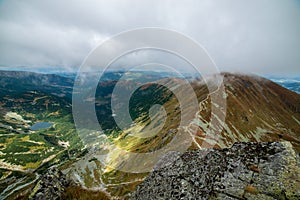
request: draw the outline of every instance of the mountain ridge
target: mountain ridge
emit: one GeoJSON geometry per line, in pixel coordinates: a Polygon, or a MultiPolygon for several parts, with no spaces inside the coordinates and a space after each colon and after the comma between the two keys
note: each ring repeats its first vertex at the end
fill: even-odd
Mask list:
{"type": "MultiPolygon", "coordinates": [[[[126,162],[143,166],[148,160],[123,160],[126,156],[115,150],[111,144],[105,144],[103,148],[110,153],[108,166],[104,165],[91,154],[79,153],[83,150],[73,125],[70,100],[67,95],[71,94],[72,79],[66,79],[68,83],[63,83],[64,78],[57,76],[53,78],[56,87],[36,83],[36,73],[32,83],[25,74],[19,81],[16,77],[1,78],[0,82],[11,79],[11,86],[7,91],[7,85],[1,85],[1,90],[4,95],[1,99],[0,108],[3,115],[10,111],[22,116],[24,120],[33,119],[32,121],[50,120],[55,124],[51,129],[43,130],[30,134],[20,134],[8,132],[7,126],[0,127],[2,135],[0,150],[6,153],[0,155],[5,160],[7,156],[5,148],[10,148],[14,152],[23,156],[28,144],[34,153],[44,153],[34,148],[47,149],[53,149],[61,155],[52,156],[50,160],[46,159],[42,167],[37,170],[40,174],[49,166],[60,161],[64,163],[59,167],[67,177],[79,185],[90,189],[101,188],[113,196],[123,197],[135,190],[136,186],[142,182],[149,173],[126,173],[113,168],[126,162]],[[62,141],[72,146],[59,146],[57,140],[62,141]],[[23,88],[16,88],[18,83],[26,82],[23,88]],[[37,85],[41,87],[42,91],[36,90],[37,85]],[[38,110],[42,113],[33,116],[38,110]]],[[[217,140],[211,142],[213,138],[207,130],[210,126],[212,101],[206,84],[202,79],[194,80],[189,82],[194,90],[199,104],[200,112],[195,116],[190,116],[192,120],[191,127],[185,127],[193,133],[195,126],[199,130],[190,136],[194,138],[188,150],[197,150],[206,143],[212,142],[211,148],[222,149],[230,147],[237,142],[255,142],[290,141],[299,153],[300,116],[299,109],[300,95],[266,79],[257,76],[227,73],[222,73],[225,92],[222,96],[226,98],[227,108],[225,121],[222,125],[222,131],[217,140]]],[[[112,123],[114,119],[111,110],[111,94],[117,82],[116,80],[110,81],[105,80],[98,85],[100,92],[96,93],[95,102],[99,121],[106,117],[107,129],[103,137],[107,138],[114,145],[124,150],[137,153],[154,152],[168,144],[178,134],[181,110],[175,95],[165,87],[151,82],[138,88],[133,95],[130,101],[130,113],[134,121],[133,125],[123,130],[116,129],[116,124],[112,123]],[[167,117],[165,125],[157,134],[147,138],[138,139],[131,137],[132,133],[137,133],[147,126],[149,131],[163,118],[159,115],[149,116],[148,110],[154,104],[160,104],[166,109],[167,117]]],[[[178,84],[178,91],[182,93],[180,85],[184,80],[177,78],[162,77],[162,83],[178,84]]],[[[135,85],[134,80],[120,82],[121,89],[128,90],[135,85]]],[[[20,177],[14,171],[0,170],[1,177],[20,177]]],[[[37,162],[26,166],[35,168],[41,162],[37,162]]],[[[213,84],[215,78],[209,78],[207,84],[213,84]]],[[[192,96],[186,95],[185,101],[189,101],[192,96]]],[[[5,188],[2,181],[0,179],[0,188],[5,188]]],[[[7,158],[6,162],[17,162],[7,158]]],[[[217,90],[217,87],[213,86],[213,91],[217,90]]],[[[20,128],[18,123],[15,129],[20,128]]],[[[42,75],[39,79],[47,75],[42,75]]]]}

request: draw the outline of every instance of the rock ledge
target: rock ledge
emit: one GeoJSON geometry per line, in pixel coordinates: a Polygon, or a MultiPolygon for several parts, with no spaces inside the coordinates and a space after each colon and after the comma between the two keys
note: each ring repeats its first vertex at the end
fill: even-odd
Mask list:
{"type": "MultiPolygon", "coordinates": [[[[137,189],[129,198],[138,200],[151,199],[300,199],[300,178],[299,157],[289,142],[269,142],[267,143],[236,143],[231,148],[219,150],[213,149],[190,151],[187,152],[174,161],[169,163],[162,163],[164,159],[160,162],[160,167],[153,171],[150,175],[137,189]]],[[[179,155],[174,151],[174,156],[179,155]]]]}

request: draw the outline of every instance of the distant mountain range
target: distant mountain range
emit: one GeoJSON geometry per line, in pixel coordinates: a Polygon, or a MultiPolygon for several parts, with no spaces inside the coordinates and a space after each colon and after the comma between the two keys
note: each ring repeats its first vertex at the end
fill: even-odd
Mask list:
{"type": "Polygon", "coordinates": [[[298,92],[296,93],[300,94],[300,77],[295,77],[291,78],[285,77],[286,78],[274,77],[270,77],[269,79],[286,88],[293,91],[298,92]]]}
{"type": "MultiPolygon", "coordinates": [[[[74,80],[77,74],[76,72],[67,72],[60,69],[62,68],[57,67],[45,69],[46,68],[39,68],[35,69],[27,67],[13,67],[15,68],[7,67],[2,67],[1,66],[0,71],[15,71],[30,72],[32,71],[36,73],[43,74],[55,74],[64,77],[69,78],[74,80]]],[[[275,75],[277,76],[269,75],[261,75],[264,77],[286,88],[295,92],[300,93],[300,77],[294,76],[281,76],[275,75]]],[[[105,77],[103,77],[103,80],[110,80],[115,79],[120,77],[120,73],[121,74],[125,73],[122,71],[112,71],[105,74],[105,77]]],[[[175,75],[173,74],[157,72],[151,72],[152,75],[157,74],[160,76],[169,77],[171,77],[175,75]]],[[[188,78],[193,76],[189,74],[185,74],[184,76],[188,78]]]]}

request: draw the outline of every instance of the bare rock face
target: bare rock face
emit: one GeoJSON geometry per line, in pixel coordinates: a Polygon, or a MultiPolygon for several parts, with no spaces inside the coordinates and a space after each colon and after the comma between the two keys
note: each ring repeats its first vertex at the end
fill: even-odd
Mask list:
{"type": "MultiPolygon", "coordinates": [[[[289,142],[267,142],[265,143],[236,143],[231,148],[219,150],[213,149],[190,151],[187,152],[174,161],[168,162],[161,161],[158,168],[154,170],[148,178],[137,188],[136,192],[131,195],[131,199],[216,199],[296,199],[300,199],[300,178],[299,157],[289,142]]],[[[174,157],[179,156],[175,152],[174,157]]],[[[167,156],[172,158],[172,155],[167,156]]]]}
{"type": "Polygon", "coordinates": [[[61,199],[63,193],[66,187],[73,185],[75,185],[72,181],[68,180],[63,173],[56,168],[53,167],[48,170],[46,174],[41,177],[29,197],[30,200],[41,200],[50,199],[54,200],[57,199],[61,199]]]}

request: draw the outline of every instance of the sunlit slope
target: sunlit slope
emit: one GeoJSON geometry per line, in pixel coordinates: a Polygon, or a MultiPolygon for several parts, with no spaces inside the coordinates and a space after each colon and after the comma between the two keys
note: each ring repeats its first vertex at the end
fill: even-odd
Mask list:
{"type": "Polygon", "coordinates": [[[230,146],[237,141],[266,141],[289,140],[300,152],[300,142],[299,138],[300,130],[300,95],[280,86],[269,80],[256,76],[252,76],[228,74],[224,74],[224,80],[227,96],[227,107],[226,124],[222,133],[221,140],[218,142],[220,147],[230,146]]]}
{"type": "MultiPolygon", "coordinates": [[[[223,76],[225,92],[221,94],[226,100],[226,112],[225,123],[222,123],[222,130],[218,137],[211,135],[210,127],[213,126],[210,122],[211,116],[211,94],[220,89],[215,85],[209,93],[206,83],[202,80],[193,81],[191,84],[196,94],[199,103],[198,107],[199,111],[194,115],[195,111],[190,110],[190,123],[185,125],[184,127],[180,126],[181,114],[180,103],[170,89],[158,84],[147,84],[137,90],[132,96],[130,102],[130,112],[131,116],[134,121],[130,127],[107,136],[109,141],[101,151],[105,152],[106,156],[105,165],[94,158],[97,153],[90,153],[74,171],[78,175],[75,179],[81,181],[81,184],[89,188],[101,188],[115,195],[123,195],[133,190],[138,185],[148,173],[128,173],[115,169],[126,164],[133,168],[137,166],[146,166],[152,161],[145,159],[128,159],[128,153],[155,153],[156,151],[165,147],[181,132],[185,132],[190,138],[182,138],[191,141],[190,149],[204,148],[212,144],[210,147],[219,148],[223,148],[231,146],[235,142],[246,141],[274,141],[285,140],[289,141],[299,150],[300,115],[299,111],[300,101],[300,95],[286,89],[266,79],[256,76],[252,76],[224,73],[223,76]],[[155,104],[161,104],[164,108],[165,113],[159,111],[151,117],[148,110],[155,104]],[[139,137],[140,132],[149,137],[139,137]],[[89,160],[88,164],[85,160],[89,160]]],[[[171,82],[180,84],[184,80],[176,79],[163,79],[163,83],[171,82]]],[[[214,76],[207,79],[209,84],[214,85],[214,76]]],[[[186,95],[186,102],[192,101],[191,96],[186,95]]],[[[182,92],[179,85],[178,92],[182,92]]]]}
{"type": "MultiPolygon", "coordinates": [[[[235,142],[242,141],[263,141],[286,140],[290,141],[299,151],[300,115],[300,95],[284,88],[266,79],[256,76],[239,75],[226,73],[224,76],[224,81],[225,91],[224,98],[226,98],[226,117],[221,134],[217,137],[215,147],[220,147],[222,148],[230,146],[235,142]]],[[[169,98],[163,105],[167,113],[167,117],[163,128],[155,135],[145,138],[131,137],[132,133],[136,133],[147,130],[150,131],[155,131],[155,125],[160,124],[162,116],[159,113],[151,119],[146,117],[135,118],[136,124],[126,130],[115,140],[118,146],[127,150],[132,151],[143,152],[152,151],[163,146],[167,143],[175,136],[179,126],[180,120],[180,105],[175,96],[170,94],[171,92],[161,86],[157,86],[153,91],[162,93],[161,98],[169,98]]],[[[207,88],[205,82],[197,80],[192,83],[194,89],[198,97],[200,113],[194,119],[188,127],[193,131],[197,125],[198,130],[195,138],[199,145],[208,138],[209,131],[211,115],[211,99],[207,88]]],[[[140,88],[140,92],[144,90],[149,89],[150,85],[140,88]]],[[[142,111],[146,105],[141,103],[139,106],[142,111]]],[[[145,110],[142,116],[147,115],[145,110]]],[[[198,145],[193,145],[192,148],[196,148],[198,145]]],[[[138,105],[137,101],[134,105],[138,105]]]]}

